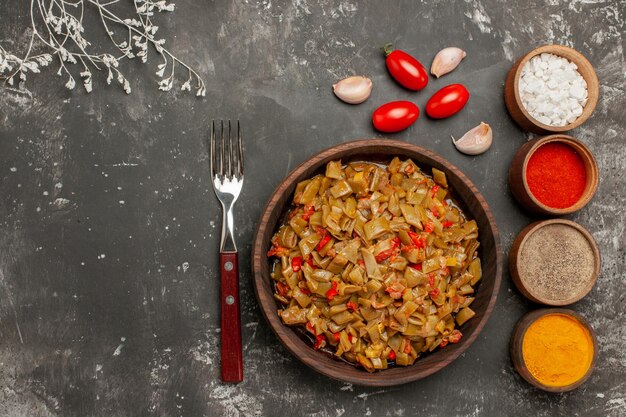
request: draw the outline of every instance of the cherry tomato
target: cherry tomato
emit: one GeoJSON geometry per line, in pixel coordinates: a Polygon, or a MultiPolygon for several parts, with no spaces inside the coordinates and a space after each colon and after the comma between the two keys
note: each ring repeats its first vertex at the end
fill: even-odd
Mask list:
{"type": "Polygon", "coordinates": [[[470,96],[468,91],[462,84],[452,84],[442,88],[434,94],[428,101],[426,105],[426,113],[432,118],[438,119],[450,117],[460,111],[466,104],[470,96]]]}
{"type": "Polygon", "coordinates": [[[406,129],[416,121],[419,115],[419,110],[418,106],[411,102],[407,101],[395,101],[384,104],[374,111],[372,118],[373,123],[375,128],[382,132],[397,132],[406,129]]]}
{"type": "Polygon", "coordinates": [[[393,78],[400,84],[406,88],[411,90],[418,91],[424,88],[428,83],[428,73],[422,64],[412,56],[401,50],[391,50],[391,44],[386,44],[383,48],[386,58],[386,65],[393,78]]]}

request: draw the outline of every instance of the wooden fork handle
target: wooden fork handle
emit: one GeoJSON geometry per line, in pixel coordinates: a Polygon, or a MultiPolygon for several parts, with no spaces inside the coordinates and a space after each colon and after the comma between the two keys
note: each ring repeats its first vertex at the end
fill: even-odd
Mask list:
{"type": "Polygon", "coordinates": [[[220,256],[219,260],[221,280],[220,293],[221,315],[221,377],[223,382],[232,382],[237,383],[243,381],[243,369],[239,290],[238,259],[238,252],[220,252],[220,256]]]}

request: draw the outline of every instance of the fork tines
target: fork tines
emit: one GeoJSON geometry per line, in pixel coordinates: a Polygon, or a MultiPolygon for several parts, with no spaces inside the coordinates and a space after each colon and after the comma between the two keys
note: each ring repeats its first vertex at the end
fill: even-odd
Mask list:
{"type": "Polygon", "coordinates": [[[239,120],[237,120],[237,139],[236,150],[234,147],[232,136],[231,120],[227,121],[227,137],[225,141],[225,131],[224,120],[219,120],[219,129],[216,129],[216,123],[213,119],[211,128],[210,147],[210,156],[211,172],[214,177],[219,176],[223,179],[225,178],[230,179],[242,177],[244,167],[242,138],[239,120]]]}

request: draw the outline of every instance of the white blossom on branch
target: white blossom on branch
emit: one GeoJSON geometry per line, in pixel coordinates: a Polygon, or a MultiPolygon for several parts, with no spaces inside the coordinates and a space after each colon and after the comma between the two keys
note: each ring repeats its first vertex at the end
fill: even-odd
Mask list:
{"type": "Polygon", "coordinates": [[[158,89],[168,91],[172,89],[176,80],[174,76],[177,66],[188,76],[181,80],[181,91],[191,91],[193,82],[197,97],[207,94],[204,82],[197,72],[174,55],[164,46],[167,40],[155,37],[159,28],[153,21],[155,14],[174,11],[176,4],[163,0],[132,0],[134,11],[133,16],[122,18],[112,10],[121,0],[30,0],[30,16],[32,32],[27,50],[22,58],[6,50],[0,44],[0,79],[12,86],[27,79],[27,73],[39,73],[42,67],[50,65],[56,56],[59,66],[57,74],[66,78],[65,86],[71,90],[76,86],[76,76],[82,79],[83,88],[88,92],[93,90],[92,70],[106,72],[106,83],[110,84],[115,80],[125,92],[130,94],[131,90],[130,83],[118,68],[121,60],[138,58],[146,64],[152,47],[163,60],[156,73],[159,78],[158,89]],[[114,48],[114,53],[94,51],[91,43],[84,36],[86,32],[83,22],[84,13],[87,7],[95,10],[114,48]],[[36,44],[45,51],[33,56],[32,51],[36,44]],[[81,69],[74,70],[73,65],[79,65],[81,69]]]}

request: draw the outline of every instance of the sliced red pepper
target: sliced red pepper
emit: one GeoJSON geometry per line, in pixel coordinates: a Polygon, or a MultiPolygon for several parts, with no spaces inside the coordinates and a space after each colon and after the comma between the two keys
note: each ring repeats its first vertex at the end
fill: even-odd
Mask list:
{"type": "Polygon", "coordinates": [[[309,322],[307,322],[305,328],[311,333],[316,334],[314,326],[309,322]]]}
{"type": "Polygon", "coordinates": [[[458,304],[462,304],[467,299],[463,296],[461,296],[457,294],[452,297],[452,301],[458,303],[458,304]]]}
{"type": "Polygon", "coordinates": [[[419,234],[416,233],[411,231],[407,231],[408,235],[411,240],[417,248],[424,248],[425,246],[425,244],[419,235],[419,234]]]}
{"type": "Polygon", "coordinates": [[[333,337],[336,344],[337,343],[340,341],[340,334],[338,331],[337,333],[333,333],[333,337]]]}
{"type": "Polygon", "coordinates": [[[387,359],[391,361],[394,361],[396,359],[396,355],[394,350],[391,350],[388,355],[387,359]]]}
{"type": "Polygon", "coordinates": [[[332,301],[334,297],[338,294],[337,287],[337,282],[335,281],[333,281],[331,285],[331,289],[328,290],[326,294],[327,297],[329,301],[332,301]]]}
{"type": "Polygon", "coordinates": [[[452,331],[448,338],[448,340],[452,343],[458,343],[461,339],[463,335],[462,334],[459,330],[456,329],[452,331]]]}
{"type": "Polygon", "coordinates": [[[442,224],[443,228],[448,228],[454,225],[454,222],[450,221],[443,221],[442,224]]]}
{"type": "Polygon", "coordinates": [[[435,216],[437,219],[439,216],[439,212],[436,206],[432,206],[430,210],[434,217],[435,216]]]}
{"type": "Polygon", "coordinates": [[[314,229],[316,233],[320,234],[322,237],[328,234],[328,232],[324,227],[318,226],[313,226],[314,229]]]}
{"type": "Polygon", "coordinates": [[[329,234],[325,234],[323,238],[321,239],[316,248],[318,252],[322,250],[330,241],[331,240],[331,236],[329,234]]]}
{"type": "Polygon", "coordinates": [[[351,301],[346,302],[347,308],[350,312],[354,312],[358,309],[358,305],[355,302],[351,301]]]}
{"type": "Polygon", "coordinates": [[[422,263],[418,263],[420,264],[409,264],[408,266],[419,271],[423,270],[422,269],[422,263]]]}
{"type": "Polygon", "coordinates": [[[359,260],[358,258],[357,263],[360,267],[365,268],[365,264],[364,260],[360,259],[359,260]]]}
{"type": "Polygon", "coordinates": [[[302,266],[303,260],[301,256],[297,256],[291,259],[291,265],[293,272],[297,272],[300,271],[302,266]]]}
{"type": "Polygon", "coordinates": [[[433,274],[429,274],[428,280],[430,288],[434,288],[434,276],[433,274]]]}
{"type": "Polygon", "coordinates": [[[354,336],[352,334],[348,334],[348,339],[350,343],[354,343],[354,336]]]}
{"type": "Polygon", "coordinates": [[[431,189],[431,197],[434,197],[437,193],[440,188],[440,186],[438,185],[434,185],[431,189]]]}
{"type": "Polygon", "coordinates": [[[312,294],[311,293],[311,291],[307,288],[300,288],[300,290],[303,294],[308,295],[312,294]]]}
{"type": "Polygon", "coordinates": [[[306,262],[311,268],[316,269],[316,266],[314,264],[313,258],[311,254],[309,254],[306,260],[306,262]]]}
{"type": "Polygon", "coordinates": [[[432,222],[428,221],[424,226],[424,230],[426,233],[430,233],[434,230],[434,226],[432,222]]]}
{"type": "Polygon", "coordinates": [[[279,295],[284,296],[282,297],[286,296],[289,290],[289,287],[285,284],[281,282],[277,282],[276,286],[278,291],[279,295]]]}
{"type": "Polygon", "coordinates": [[[407,338],[405,342],[404,353],[405,353],[409,354],[411,351],[411,345],[409,340],[407,338]]]}
{"type": "Polygon", "coordinates": [[[438,297],[440,293],[439,289],[436,288],[429,292],[430,299],[434,299],[438,297]]]}
{"type": "Polygon", "coordinates": [[[442,341],[439,346],[441,348],[445,347],[448,343],[448,340],[444,340],[446,339],[442,340],[442,341]]]}
{"type": "Polygon", "coordinates": [[[388,249],[383,251],[382,251],[377,255],[375,256],[376,262],[380,263],[381,262],[386,259],[392,256],[394,251],[394,249],[388,249]]]}
{"type": "Polygon", "coordinates": [[[316,342],[314,346],[314,349],[319,350],[322,346],[326,341],[326,336],[322,334],[316,336],[316,342]]]}
{"type": "Polygon", "coordinates": [[[400,246],[401,245],[401,241],[399,237],[396,237],[391,240],[391,247],[394,249],[400,246]]]}
{"type": "Polygon", "coordinates": [[[303,216],[302,214],[302,219],[306,221],[308,221],[310,218],[315,212],[315,208],[312,206],[305,206],[303,216]]]}
{"type": "Polygon", "coordinates": [[[285,255],[289,252],[289,249],[278,245],[274,245],[267,253],[267,257],[275,256],[279,257],[285,255]]]}

